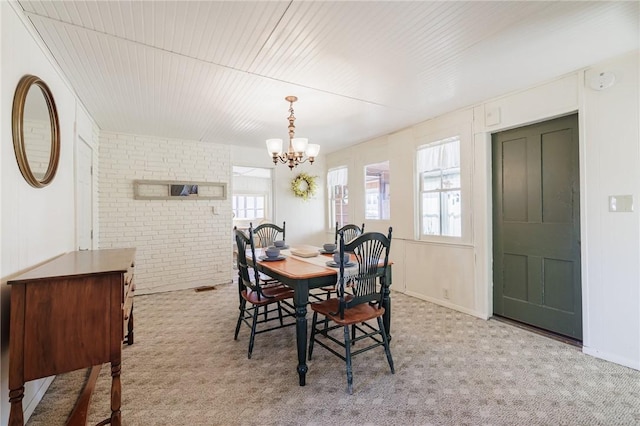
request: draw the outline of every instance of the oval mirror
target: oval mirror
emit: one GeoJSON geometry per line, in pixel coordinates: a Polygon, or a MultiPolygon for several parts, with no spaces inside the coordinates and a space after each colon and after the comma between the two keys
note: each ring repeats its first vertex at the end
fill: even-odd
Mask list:
{"type": "Polygon", "coordinates": [[[59,124],[56,106],[52,95],[46,83],[34,75],[25,75],[18,84],[14,97],[12,116],[12,126],[14,149],[19,168],[26,181],[32,186],[38,188],[48,185],[54,178],[58,167],[60,147],[59,124]]]}

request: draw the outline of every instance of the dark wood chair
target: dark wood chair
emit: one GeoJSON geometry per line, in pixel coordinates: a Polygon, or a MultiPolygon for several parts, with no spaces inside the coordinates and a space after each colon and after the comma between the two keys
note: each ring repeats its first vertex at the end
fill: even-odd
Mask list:
{"type": "Polygon", "coordinates": [[[283,221],[282,228],[272,223],[264,223],[257,226],[253,229],[254,234],[258,239],[259,246],[265,248],[274,245],[274,241],[281,240],[285,241],[286,233],[286,222],[283,221]]]}
{"type": "MultiPolygon", "coordinates": [[[[360,228],[354,224],[348,224],[338,229],[339,222],[336,222],[335,230],[336,228],[335,237],[335,244],[338,245],[338,239],[340,232],[344,232],[344,239],[347,243],[351,241],[355,238],[363,233],[365,225],[364,222],[360,228]]],[[[335,291],[335,288],[331,286],[326,286],[319,289],[319,292],[315,292],[310,295],[319,301],[323,295],[328,300],[335,291]]]]}
{"type": "Polygon", "coordinates": [[[248,358],[251,358],[254,345],[255,335],[280,328],[295,325],[295,308],[289,300],[293,297],[294,292],[283,284],[271,281],[267,283],[261,280],[259,272],[254,268],[249,267],[247,259],[247,251],[250,247],[253,263],[256,264],[255,247],[252,227],[250,227],[248,236],[240,230],[234,228],[235,237],[238,250],[237,260],[239,284],[245,288],[240,293],[239,314],[233,340],[237,340],[241,324],[244,322],[251,330],[248,353],[248,358]],[[258,324],[269,323],[273,321],[278,321],[277,325],[267,325],[262,328],[258,329],[258,324]],[[260,307],[264,308],[264,316],[259,316],[260,307]],[[270,315],[277,312],[277,316],[270,315]]]}
{"type": "Polygon", "coordinates": [[[365,224],[363,223],[361,228],[354,224],[348,224],[338,229],[338,222],[336,222],[335,240],[335,244],[338,245],[338,239],[340,232],[343,232],[345,242],[348,243],[363,233],[364,233],[365,224]]]}
{"type": "Polygon", "coordinates": [[[365,233],[346,244],[344,234],[340,233],[340,251],[341,257],[339,273],[337,297],[310,304],[313,315],[308,357],[311,361],[315,342],[346,362],[347,390],[350,395],[353,391],[352,357],[360,353],[383,346],[392,374],[395,372],[387,335],[382,319],[385,310],[382,304],[383,291],[388,285],[385,279],[391,240],[392,229],[390,226],[388,236],[377,232],[365,233]],[[356,265],[350,268],[345,268],[344,253],[351,253],[351,259],[356,265]],[[339,339],[332,335],[330,331],[343,328],[344,339],[339,339]],[[353,343],[363,341],[368,345],[352,351],[353,343]],[[329,325],[323,320],[318,321],[319,314],[329,320],[329,325]],[[336,350],[336,345],[344,348],[344,355],[336,350]],[[352,283],[347,287],[347,281],[352,283]]]}

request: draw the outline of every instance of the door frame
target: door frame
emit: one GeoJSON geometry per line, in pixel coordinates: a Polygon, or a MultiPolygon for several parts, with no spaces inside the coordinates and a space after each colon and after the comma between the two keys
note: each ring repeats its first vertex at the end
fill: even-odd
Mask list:
{"type": "Polygon", "coordinates": [[[80,208],[79,201],[79,181],[80,157],[79,153],[82,145],[86,146],[91,154],[91,162],[90,166],[92,171],[90,180],[91,184],[90,216],[91,240],[90,245],[88,249],[92,250],[96,248],[95,227],[95,220],[96,216],[95,205],[95,193],[94,170],[95,156],[94,147],[79,134],[76,135],[75,158],[75,179],[74,183],[75,215],[75,246],[80,247],[80,233],[78,232],[79,222],[79,212],[80,208]]]}

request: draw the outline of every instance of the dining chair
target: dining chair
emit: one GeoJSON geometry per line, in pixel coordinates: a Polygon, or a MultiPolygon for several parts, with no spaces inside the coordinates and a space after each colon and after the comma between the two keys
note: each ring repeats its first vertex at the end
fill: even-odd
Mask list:
{"type": "Polygon", "coordinates": [[[258,238],[259,246],[265,248],[274,245],[274,241],[281,240],[285,241],[286,222],[283,221],[282,228],[272,223],[264,223],[259,225],[255,227],[254,231],[254,235],[258,238]]]}
{"type": "Polygon", "coordinates": [[[310,304],[313,314],[308,356],[311,361],[315,342],[346,362],[347,390],[349,394],[353,393],[352,357],[382,345],[392,374],[395,372],[387,334],[382,319],[385,309],[382,305],[383,292],[389,289],[385,278],[393,228],[389,227],[387,236],[378,232],[365,233],[346,244],[344,233],[340,232],[340,263],[337,290],[337,297],[310,304]],[[351,253],[350,260],[356,265],[349,267],[345,264],[344,253],[351,253]],[[344,333],[343,339],[336,338],[329,332],[341,329],[344,333]],[[369,345],[352,350],[353,343],[363,341],[369,345]],[[336,345],[344,348],[344,355],[336,350],[336,345]],[[318,319],[319,314],[328,319],[329,323],[318,319]]]}
{"type": "MultiPolygon", "coordinates": [[[[354,224],[347,224],[340,228],[338,228],[339,224],[340,223],[336,222],[335,231],[335,244],[338,245],[338,239],[340,232],[344,232],[344,238],[345,242],[349,242],[364,232],[365,225],[364,222],[360,228],[354,224]]],[[[310,294],[318,300],[320,300],[323,295],[327,299],[329,299],[335,291],[335,286],[327,286],[319,288],[319,291],[310,294]]]]}
{"type": "Polygon", "coordinates": [[[241,324],[245,323],[251,330],[248,353],[248,358],[251,358],[254,345],[255,336],[262,333],[284,327],[295,326],[295,309],[290,300],[294,294],[292,290],[281,283],[272,281],[265,283],[261,278],[257,269],[249,267],[247,259],[247,251],[250,247],[253,264],[257,262],[255,252],[254,236],[252,227],[250,225],[248,237],[242,230],[234,228],[235,237],[238,250],[237,261],[239,285],[244,287],[240,294],[239,314],[233,340],[237,340],[241,324]],[[265,327],[258,329],[257,325],[278,320],[278,325],[265,327]],[[260,307],[264,308],[264,316],[259,316],[260,307]],[[294,320],[285,322],[285,318],[293,318],[294,320]],[[269,315],[277,311],[277,316],[269,315]]]}
{"type": "Polygon", "coordinates": [[[338,243],[338,239],[340,232],[344,232],[344,238],[347,243],[363,233],[364,233],[365,224],[363,223],[361,228],[354,224],[347,224],[340,228],[338,228],[339,224],[340,223],[336,222],[335,231],[335,242],[336,246],[338,243]]]}
{"type": "MultiPolygon", "coordinates": [[[[259,246],[263,248],[266,248],[274,245],[274,242],[280,239],[285,241],[286,222],[283,222],[282,228],[272,223],[263,223],[257,226],[253,230],[254,236],[257,237],[259,246]]],[[[260,274],[262,280],[267,283],[273,283],[278,281],[262,274],[260,274]]],[[[252,227],[252,223],[250,223],[250,228],[252,227]]]]}

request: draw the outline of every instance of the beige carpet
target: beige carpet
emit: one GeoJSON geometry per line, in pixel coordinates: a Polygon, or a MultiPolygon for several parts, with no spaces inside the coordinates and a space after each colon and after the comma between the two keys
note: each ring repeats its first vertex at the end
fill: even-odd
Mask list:
{"type": "MultiPolygon", "coordinates": [[[[498,321],[485,321],[397,293],[392,293],[392,349],[397,374],[391,375],[381,348],[354,357],[354,395],[345,394],[344,362],[317,346],[310,364],[306,387],[299,387],[296,370],[295,329],[291,327],[257,336],[252,360],[246,358],[249,329],[243,326],[238,342],[232,339],[237,314],[237,291],[235,285],[224,285],[207,292],[182,291],[135,297],[136,343],[124,349],[122,372],[123,398],[122,413],[124,425],[354,425],[640,425],[640,372],[585,355],[577,348],[498,321]]],[[[81,371],[58,376],[30,419],[28,426],[62,425],[71,408],[85,373],[81,371]]],[[[90,412],[90,423],[95,424],[109,415],[109,367],[102,370],[90,412]]]]}

